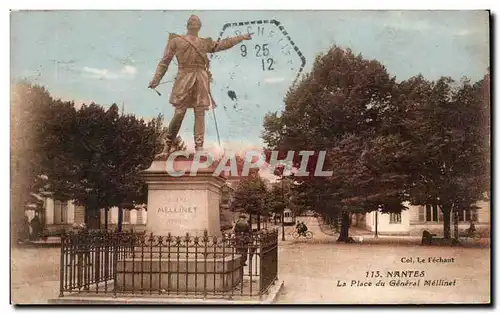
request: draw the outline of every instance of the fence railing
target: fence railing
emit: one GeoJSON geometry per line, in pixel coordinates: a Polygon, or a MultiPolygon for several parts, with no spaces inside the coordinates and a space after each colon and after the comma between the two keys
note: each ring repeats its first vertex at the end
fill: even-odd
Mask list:
{"type": "Polygon", "coordinates": [[[60,297],[67,293],[83,292],[95,294],[134,295],[198,296],[203,297],[263,296],[276,281],[278,274],[278,229],[273,229],[245,234],[224,233],[220,236],[194,236],[187,234],[183,236],[162,236],[140,233],[101,231],[63,234],[61,242],[60,297]]]}
{"type": "Polygon", "coordinates": [[[122,233],[101,231],[91,232],[65,233],[61,236],[60,276],[60,297],[65,292],[89,291],[93,286],[98,293],[100,288],[107,292],[110,286],[108,285],[109,281],[113,279],[116,268],[116,261],[125,258],[129,255],[138,239],[138,235],[133,233],[122,233]]]}

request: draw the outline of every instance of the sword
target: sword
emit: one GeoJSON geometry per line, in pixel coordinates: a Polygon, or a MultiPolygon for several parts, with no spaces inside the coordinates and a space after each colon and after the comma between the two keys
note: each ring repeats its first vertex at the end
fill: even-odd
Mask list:
{"type": "Polygon", "coordinates": [[[151,88],[159,95],[157,96],[162,96],[162,94],[157,90],[155,89],[157,88],[151,88]]]}

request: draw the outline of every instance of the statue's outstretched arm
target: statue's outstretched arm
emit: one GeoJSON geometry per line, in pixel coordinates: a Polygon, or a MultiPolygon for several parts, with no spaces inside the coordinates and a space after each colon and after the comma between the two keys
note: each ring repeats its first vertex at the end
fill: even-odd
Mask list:
{"type": "Polygon", "coordinates": [[[210,52],[216,52],[226,50],[231,48],[244,40],[250,40],[251,38],[251,34],[247,34],[243,35],[240,35],[224,39],[217,42],[212,41],[211,46],[210,52]]]}

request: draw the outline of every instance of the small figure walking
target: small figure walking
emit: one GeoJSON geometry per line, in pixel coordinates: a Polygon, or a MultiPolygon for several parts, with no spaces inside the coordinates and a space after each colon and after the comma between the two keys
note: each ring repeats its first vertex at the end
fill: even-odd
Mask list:
{"type": "Polygon", "coordinates": [[[38,212],[35,212],[35,215],[31,221],[31,223],[30,221],[32,231],[31,236],[31,240],[34,241],[38,240],[40,239],[41,231],[41,223],[38,212]]]}
{"type": "Polygon", "coordinates": [[[242,260],[245,267],[247,264],[248,247],[251,241],[251,228],[244,214],[240,214],[239,218],[234,227],[237,248],[236,249],[237,253],[242,255],[242,260]]]}

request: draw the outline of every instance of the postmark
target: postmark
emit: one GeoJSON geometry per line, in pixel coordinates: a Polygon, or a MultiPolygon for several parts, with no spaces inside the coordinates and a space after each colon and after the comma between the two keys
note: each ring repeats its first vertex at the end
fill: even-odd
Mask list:
{"type": "Polygon", "coordinates": [[[249,43],[241,43],[239,51],[242,60],[249,61],[253,68],[257,68],[263,72],[272,71],[276,71],[282,69],[289,69],[292,73],[296,72],[294,82],[299,78],[306,64],[306,59],[296,43],[292,40],[291,36],[286,30],[283,24],[274,19],[269,20],[259,20],[225,23],[219,35],[218,40],[228,36],[240,35],[244,33],[253,33],[253,41],[249,43]]]}
{"type": "MultiPolygon", "coordinates": [[[[285,95],[287,86],[295,85],[307,65],[306,58],[296,41],[281,22],[275,19],[260,19],[262,20],[240,21],[224,24],[217,39],[219,41],[229,37],[250,33],[252,37],[252,41],[244,41],[232,49],[221,54],[210,55],[214,78],[214,96],[226,111],[237,115],[232,118],[247,116],[254,110],[259,111],[265,108],[273,109],[270,103],[275,103],[285,95]],[[280,97],[265,104],[261,96],[272,94],[279,91],[280,97]]],[[[244,121],[245,124],[250,124],[250,121],[244,121]]]]}

